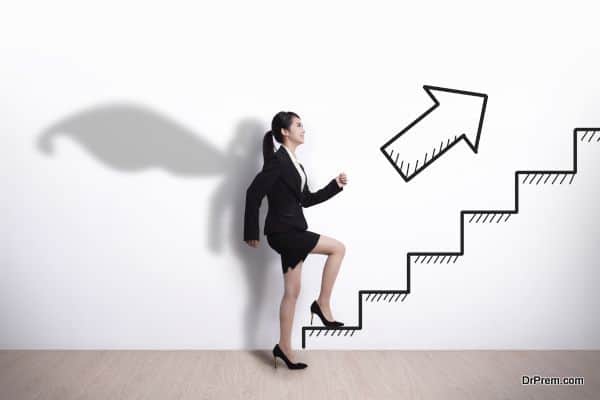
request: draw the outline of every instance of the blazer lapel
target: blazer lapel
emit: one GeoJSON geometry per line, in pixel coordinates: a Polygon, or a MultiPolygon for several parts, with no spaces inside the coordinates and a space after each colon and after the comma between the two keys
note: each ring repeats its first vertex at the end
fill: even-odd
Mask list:
{"type": "MultiPolygon", "coordinates": [[[[304,174],[306,180],[305,181],[305,186],[301,189],[305,189],[303,188],[306,187],[308,183],[308,179],[306,173],[302,164],[300,162],[299,164],[304,174]]],[[[304,190],[301,190],[301,196],[303,196],[303,194],[304,190]]]]}
{"type": "Polygon", "coordinates": [[[289,155],[285,149],[281,146],[275,154],[282,162],[282,176],[284,181],[292,190],[298,199],[301,200],[301,194],[300,190],[301,178],[289,155]]]}

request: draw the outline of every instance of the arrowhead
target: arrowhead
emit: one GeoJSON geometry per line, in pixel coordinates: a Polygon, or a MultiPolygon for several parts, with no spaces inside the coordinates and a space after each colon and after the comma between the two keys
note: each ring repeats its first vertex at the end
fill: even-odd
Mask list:
{"type": "Polygon", "coordinates": [[[487,94],[478,93],[425,85],[424,89],[434,101],[439,109],[435,112],[443,112],[447,119],[451,121],[459,133],[459,136],[462,136],[476,154],[478,150],[479,142],[487,101],[487,94]]]}

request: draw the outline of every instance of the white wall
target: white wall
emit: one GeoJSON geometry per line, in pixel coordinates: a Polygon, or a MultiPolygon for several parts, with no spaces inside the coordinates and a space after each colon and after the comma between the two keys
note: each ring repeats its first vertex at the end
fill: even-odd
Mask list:
{"type": "MultiPolygon", "coordinates": [[[[0,348],[186,348],[209,349],[270,348],[278,339],[278,309],[283,287],[279,258],[263,239],[258,251],[241,242],[244,190],[261,166],[260,141],[276,111],[293,110],[301,116],[308,134],[297,154],[306,167],[313,191],[344,170],[350,179],[345,191],[328,202],[305,211],[311,230],[342,240],[348,248],[332,299],[335,318],[356,323],[358,289],[402,288],[406,251],[457,250],[460,209],[512,208],[515,169],[570,169],[573,127],[600,125],[600,59],[597,22],[598,6],[593,3],[503,2],[493,6],[479,2],[347,3],[218,2],[212,5],[105,1],[92,6],[73,1],[20,2],[4,6],[0,21],[0,186],[0,348]],[[407,185],[391,167],[378,148],[432,105],[423,84],[488,93],[489,98],[478,155],[459,145],[407,185]]],[[[368,306],[363,339],[344,342],[343,348],[599,348],[600,323],[593,315],[600,298],[595,284],[581,286],[569,318],[584,335],[548,331],[547,318],[533,312],[529,335],[464,328],[457,336],[432,335],[429,325],[403,320],[403,307],[411,307],[411,318],[440,324],[448,318],[430,310],[453,302],[442,290],[425,289],[442,285],[446,276],[431,271],[422,275],[415,269],[413,293],[401,306],[368,306]]],[[[471,307],[494,276],[495,272],[453,281],[453,291],[463,294],[452,320],[456,326],[474,327],[490,323],[485,308],[471,307]]],[[[302,293],[297,306],[293,346],[300,346],[300,326],[309,322],[309,305],[317,295],[324,256],[311,255],[304,264],[302,293]]],[[[597,260],[592,248],[599,232],[582,230],[555,241],[585,243],[577,257],[590,281],[598,283],[597,260]]],[[[514,246],[513,260],[522,260],[521,275],[503,275],[509,283],[533,277],[537,260],[525,246],[514,246]]],[[[571,202],[586,205],[589,227],[600,222],[597,185],[594,190],[579,189],[571,202]]],[[[535,305],[542,306],[565,288],[566,281],[554,280],[544,283],[554,289],[538,292],[535,305]]],[[[482,239],[467,249],[482,260],[490,249],[482,239]]],[[[566,261],[574,246],[553,246],[555,256],[566,261]]],[[[597,170],[600,158],[591,157],[580,169],[597,170]]],[[[567,281],[574,265],[561,263],[567,281]]],[[[267,203],[263,201],[261,231],[267,203]]]]}

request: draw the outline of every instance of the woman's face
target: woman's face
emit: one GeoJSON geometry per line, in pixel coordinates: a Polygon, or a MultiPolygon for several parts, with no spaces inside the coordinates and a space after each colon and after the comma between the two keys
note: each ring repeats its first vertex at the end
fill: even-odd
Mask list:
{"type": "Polygon", "coordinates": [[[297,117],[293,117],[292,123],[289,129],[283,129],[284,141],[286,137],[288,141],[293,143],[297,145],[304,143],[304,137],[305,131],[301,120],[297,117]]]}

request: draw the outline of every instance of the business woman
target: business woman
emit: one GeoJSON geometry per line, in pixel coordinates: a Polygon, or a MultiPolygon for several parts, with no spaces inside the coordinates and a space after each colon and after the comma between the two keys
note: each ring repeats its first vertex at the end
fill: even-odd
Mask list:
{"type": "Polygon", "coordinates": [[[259,208],[265,194],[268,201],[268,210],[265,222],[264,233],[270,246],[281,256],[281,264],[284,275],[284,293],[280,308],[280,339],[273,349],[274,363],[277,367],[276,357],[282,358],[289,369],[302,369],[307,367],[306,363],[296,362],[291,346],[291,334],[296,303],[300,291],[302,263],[310,253],[328,255],[323,271],[320,293],[318,297],[311,305],[311,321],[315,313],[325,326],[336,327],[345,324],[334,320],[330,306],[330,302],[333,286],[345,254],[345,245],[337,240],[327,236],[309,231],[302,207],[309,207],[325,201],[340,192],[347,183],[346,173],[341,173],[324,187],[316,192],[310,191],[304,169],[297,159],[295,152],[298,146],[304,143],[305,131],[300,118],[296,113],[281,111],[273,117],[270,131],[265,134],[263,141],[263,152],[264,166],[247,189],[244,220],[244,240],[249,246],[257,247],[259,242],[259,208]],[[281,144],[275,153],[273,138],[281,144]]]}

